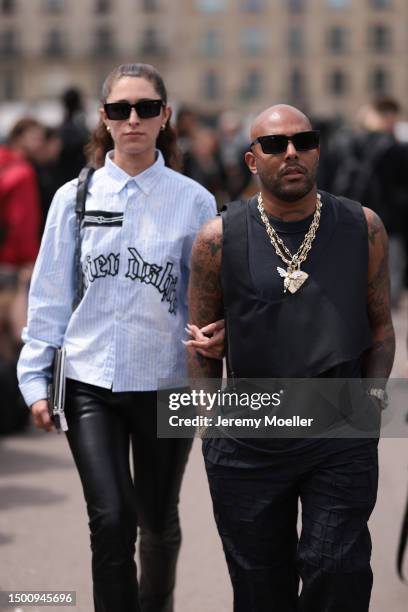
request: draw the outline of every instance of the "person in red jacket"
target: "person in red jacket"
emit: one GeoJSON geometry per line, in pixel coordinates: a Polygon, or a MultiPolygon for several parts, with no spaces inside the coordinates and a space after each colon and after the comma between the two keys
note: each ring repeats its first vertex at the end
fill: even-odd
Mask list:
{"type": "Polygon", "coordinates": [[[31,161],[35,160],[43,145],[44,137],[44,127],[32,118],[23,118],[18,121],[11,130],[5,145],[0,147],[0,387],[3,400],[2,417],[0,424],[0,433],[5,434],[21,429],[27,423],[27,415],[18,388],[15,367],[21,343],[21,332],[26,320],[28,287],[32,270],[39,248],[41,214],[39,190],[36,173],[31,161]]]}
{"type": "Polygon", "coordinates": [[[6,264],[18,268],[34,263],[39,249],[40,209],[39,190],[35,170],[29,161],[35,158],[43,144],[44,132],[42,125],[34,119],[25,118],[18,121],[11,130],[6,145],[0,147],[0,265],[6,264]]]}

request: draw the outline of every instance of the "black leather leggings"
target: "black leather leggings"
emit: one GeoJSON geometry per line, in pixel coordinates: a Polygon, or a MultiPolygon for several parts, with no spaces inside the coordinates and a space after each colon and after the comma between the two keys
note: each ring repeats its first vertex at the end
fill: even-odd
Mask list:
{"type": "Polygon", "coordinates": [[[89,517],[92,557],[92,568],[95,612],[172,612],[176,565],[181,539],[178,511],[179,492],[192,441],[188,439],[156,439],[156,392],[126,392],[114,393],[110,390],[68,379],[67,384],[66,416],[69,428],[67,437],[81,479],[89,517]],[[140,576],[138,581],[134,558],[137,526],[140,530],[140,576]],[[130,440],[133,459],[133,478],[130,467],[130,440]]]}

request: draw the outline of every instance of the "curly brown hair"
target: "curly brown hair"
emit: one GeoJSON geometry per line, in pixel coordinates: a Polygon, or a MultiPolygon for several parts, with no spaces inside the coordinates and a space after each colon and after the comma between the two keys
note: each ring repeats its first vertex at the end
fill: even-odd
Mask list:
{"type": "MultiPolygon", "coordinates": [[[[101,104],[105,103],[115,83],[124,76],[141,77],[152,83],[157,93],[165,104],[167,101],[167,92],[162,78],[158,71],[150,64],[136,63],[134,64],[122,64],[109,73],[103,84],[102,89],[101,104]]],[[[105,156],[108,151],[114,148],[114,143],[101,118],[91,136],[90,140],[85,150],[88,161],[93,167],[98,168],[104,165],[105,156]]],[[[166,124],[165,129],[160,131],[156,143],[157,148],[162,152],[166,165],[178,171],[181,165],[181,156],[177,144],[177,137],[175,131],[168,120],[166,124]]]]}

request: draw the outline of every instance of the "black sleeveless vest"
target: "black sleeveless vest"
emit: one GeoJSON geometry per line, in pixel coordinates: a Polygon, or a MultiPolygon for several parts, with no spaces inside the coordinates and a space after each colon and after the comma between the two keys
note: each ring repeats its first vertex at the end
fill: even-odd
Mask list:
{"type": "MultiPolygon", "coordinates": [[[[295,378],[321,376],[332,370],[332,376],[352,376],[356,373],[343,368],[336,369],[340,364],[355,363],[372,343],[367,310],[368,256],[368,231],[365,216],[360,204],[321,191],[322,209],[320,224],[308,258],[301,267],[310,276],[295,294],[284,292],[283,279],[279,275],[276,267],[287,267],[276,254],[270,242],[256,206],[256,198],[243,202],[234,202],[222,213],[223,229],[223,242],[221,275],[227,331],[227,361],[229,376],[240,378],[295,378]]],[[[288,223],[271,220],[274,227],[291,252],[296,252],[311,222],[311,217],[300,222],[288,223]]]]}

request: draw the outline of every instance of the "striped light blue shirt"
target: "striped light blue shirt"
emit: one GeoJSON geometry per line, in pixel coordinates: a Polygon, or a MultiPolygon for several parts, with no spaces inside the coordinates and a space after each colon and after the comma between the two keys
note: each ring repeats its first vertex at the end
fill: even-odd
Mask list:
{"type": "Polygon", "coordinates": [[[23,331],[24,346],[17,366],[20,388],[27,405],[46,397],[54,349],[64,344],[66,349],[68,377],[115,391],[155,390],[160,379],[183,379],[187,376],[185,350],[181,342],[187,319],[187,290],[190,254],[194,238],[202,224],[216,214],[215,198],[198,183],[166,167],[160,151],[153,166],[133,178],[113,163],[111,152],[107,155],[104,167],[96,171],[91,181],[82,230],[81,262],[84,274],[85,293],[77,309],[72,313],[71,306],[74,294],[75,272],[74,268],[76,179],[66,184],[58,190],[51,205],[41,246],[31,282],[27,325],[23,331]]]}

